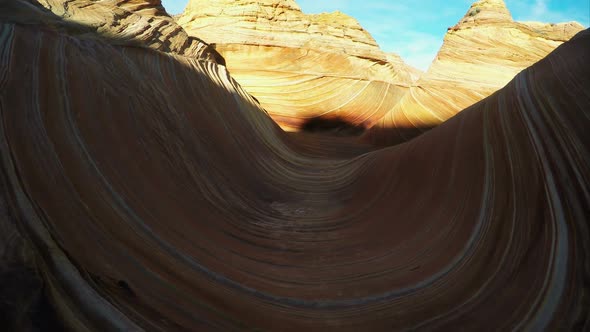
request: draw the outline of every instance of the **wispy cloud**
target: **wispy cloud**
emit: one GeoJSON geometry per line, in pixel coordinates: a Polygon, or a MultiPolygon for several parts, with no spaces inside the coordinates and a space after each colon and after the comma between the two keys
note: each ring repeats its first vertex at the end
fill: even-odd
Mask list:
{"type": "Polygon", "coordinates": [[[506,1],[512,11],[515,19],[521,21],[535,21],[555,23],[571,21],[574,20],[588,27],[590,23],[590,1],[568,0],[537,0],[533,1],[519,0],[506,1]]]}
{"type": "Polygon", "coordinates": [[[532,8],[532,15],[536,17],[542,17],[546,16],[548,11],[547,6],[547,0],[536,0],[532,8]]]}

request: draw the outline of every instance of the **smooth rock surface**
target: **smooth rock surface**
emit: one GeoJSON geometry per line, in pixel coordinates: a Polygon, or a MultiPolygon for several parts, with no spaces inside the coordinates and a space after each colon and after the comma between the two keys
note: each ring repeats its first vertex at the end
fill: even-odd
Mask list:
{"type": "Polygon", "coordinates": [[[490,95],[508,83],[517,73],[543,58],[551,51],[583,29],[581,25],[575,22],[553,24],[534,22],[515,22],[503,0],[482,0],[474,3],[457,25],[449,28],[440,51],[428,70],[410,89],[395,106],[367,135],[370,140],[384,144],[393,144],[405,141],[445,121],[463,109],[490,95]]]}

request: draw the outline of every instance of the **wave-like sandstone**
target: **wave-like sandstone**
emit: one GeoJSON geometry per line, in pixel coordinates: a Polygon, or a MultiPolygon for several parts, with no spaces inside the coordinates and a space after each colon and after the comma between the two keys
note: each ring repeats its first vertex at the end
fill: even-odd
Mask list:
{"type": "Polygon", "coordinates": [[[371,36],[354,18],[339,12],[327,14],[305,15],[293,0],[238,1],[230,0],[217,1],[203,0],[191,0],[182,15],[178,16],[178,22],[190,34],[216,45],[216,49],[225,57],[229,71],[245,89],[259,100],[261,104],[282,127],[290,130],[299,128],[307,121],[315,117],[341,118],[353,124],[368,127],[375,123],[394,106],[416,78],[417,71],[406,64],[397,56],[384,53],[371,36]]]}
{"type": "Polygon", "coordinates": [[[402,142],[445,121],[465,108],[488,96],[508,83],[516,74],[544,57],[563,42],[568,40],[584,28],[576,22],[555,24],[532,22],[514,22],[503,0],[481,0],[474,3],[457,25],[449,29],[444,39],[443,45],[431,66],[409,90],[388,114],[367,134],[375,142],[386,144],[402,142]]]}
{"type": "MultiPolygon", "coordinates": [[[[0,246],[0,253],[32,265],[57,322],[75,330],[181,330],[386,331],[406,329],[431,330],[582,330],[590,326],[589,306],[590,130],[590,29],[580,33],[539,62],[516,76],[507,86],[420,137],[394,147],[378,149],[340,137],[325,137],[309,145],[309,134],[285,134],[219,64],[193,57],[106,41],[108,37],[88,38],[54,26],[59,17],[47,25],[47,15],[23,2],[20,11],[4,6],[0,29],[0,239],[11,239],[0,246]],[[24,11],[27,23],[17,19],[24,11]]],[[[32,290],[27,284],[13,293],[32,290]]]]}

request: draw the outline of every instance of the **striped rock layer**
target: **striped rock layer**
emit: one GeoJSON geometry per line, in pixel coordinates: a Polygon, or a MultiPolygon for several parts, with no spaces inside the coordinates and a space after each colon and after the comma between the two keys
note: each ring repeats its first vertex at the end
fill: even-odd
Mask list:
{"type": "Polygon", "coordinates": [[[407,90],[410,83],[415,80],[416,70],[408,66],[398,56],[385,54],[370,35],[354,18],[339,12],[327,14],[305,15],[293,0],[236,1],[232,0],[213,1],[207,0],[191,0],[182,15],[177,18],[178,22],[190,34],[216,45],[216,49],[225,57],[229,71],[245,89],[259,100],[261,104],[284,129],[292,130],[300,128],[306,121],[316,117],[341,118],[353,124],[367,127],[371,126],[390,110],[407,90]]]}
{"type": "Polygon", "coordinates": [[[508,83],[517,73],[543,58],[554,49],[583,29],[581,25],[575,22],[548,24],[536,22],[514,22],[503,0],[481,0],[474,3],[458,24],[448,30],[442,47],[428,70],[409,90],[395,106],[367,135],[370,139],[381,144],[391,144],[402,142],[443,122],[467,107],[490,95],[508,83]]]}
{"type": "Polygon", "coordinates": [[[8,255],[29,265],[36,281],[11,291],[22,297],[23,290],[41,289],[55,315],[54,323],[75,330],[113,331],[168,330],[218,331],[223,330],[341,331],[442,330],[584,330],[590,326],[590,228],[590,130],[590,29],[580,33],[533,66],[520,73],[505,87],[432,130],[404,144],[385,149],[364,145],[347,138],[284,133],[219,63],[146,48],[110,43],[103,38],[89,38],[47,25],[47,16],[27,6],[1,8],[13,18],[0,20],[0,229],[2,263],[8,255]],[[24,12],[28,23],[14,19],[24,12]]]}

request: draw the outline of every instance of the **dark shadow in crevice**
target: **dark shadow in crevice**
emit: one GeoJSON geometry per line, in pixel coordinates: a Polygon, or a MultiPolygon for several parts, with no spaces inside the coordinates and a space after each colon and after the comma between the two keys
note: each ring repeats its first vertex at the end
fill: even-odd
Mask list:
{"type": "Polygon", "coordinates": [[[363,134],[366,128],[362,125],[354,124],[341,117],[330,117],[320,116],[306,120],[301,126],[301,131],[305,132],[329,135],[334,136],[359,136],[363,134]]]}
{"type": "Polygon", "coordinates": [[[61,323],[57,314],[47,295],[47,291],[42,279],[35,270],[22,264],[4,264],[5,262],[0,267],[0,320],[3,331],[63,331],[64,327],[61,323]]]}

